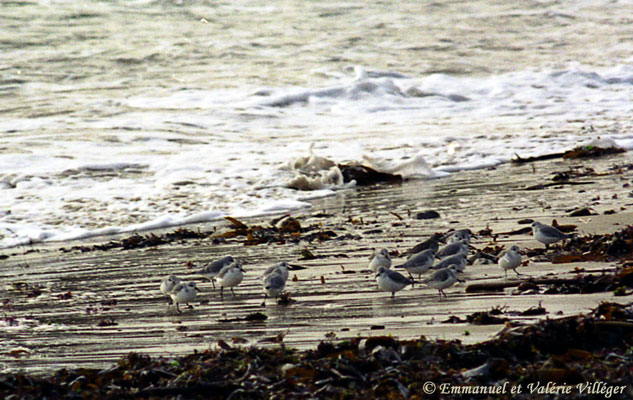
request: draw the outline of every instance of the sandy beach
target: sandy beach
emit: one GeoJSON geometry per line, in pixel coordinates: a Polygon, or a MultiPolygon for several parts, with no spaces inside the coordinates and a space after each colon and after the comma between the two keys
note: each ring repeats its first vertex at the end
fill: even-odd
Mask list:
{"type": "MultiPolygon", "coordinates": [[[[470,171],[446,178],[363,187],[338,192],[336,196],[314,201],[312,209],[292,215],[307,232],[288,236],[286,242],[245,246],[246,237],[216,238],[232,230],[230,221],[182,227],[203,234],[201,238],[174,240],[164,244],[135,249],[95,250],[91,247],[126,238],[99,237],[87,242],[39,245],[4,250],[1,269],[3,311],[1,360],[4,372],[23,372],[42,376],[61,368],[104,368],[130,352],[169,357],[217,348],[219,340],[241,346],[278,346],[281,341],[290,348],[311,349],[325,339],[343,340],[367,336],[388,335],[401,339],[457,339],[465,344],[482,342],[493,337],[504,325],[476,325],[464,321],[467,315],[496,308],[505,310],[513,324],[530,324],[544,318],[557,318],[588,312],[603,301],[630,302],[630,297],[614,296],[613,290],[587,294],[545,294],[546,285],[535,291],[517,294],[516,287],[499,292],[465,292],[472,283],[504,281],[504,273],[496,264],[467,266],[462,282],[447,290],[447,298],[439,298],[437,291],[418,284],[397,293],[394,299],[377,289],[373,274],[367,268],[368,256],[377,248],[388,248],[397,264],[404,261],[406,251],[435,233],[468,227],[477,234],[472,243],[475,249],[516,244],[525,251],[545,247],[529,234],[503,234],[530,226],[524,220],[577,225],[576,235],[613,233],[632,221],[629,156],[625,154],[590,160],[556,160],[470,171]],[[228,291],[221,300],[218,290],[194,272],[201,264],[228,253],[242,261],[247,275],[232,297],[228,291]],[[287,288],[292,303],[282,306],[269,299],[264,308],[260,276],[265,268],[284,259],[293,266],[287,288]],[[202,291],[190,307],[178,314],[159,290],[160,281],[171,273],[197,282],[202,291]],[[583,172],[569,183],[549,186],[557,172],[583,172]],[[521,317],[518,313],[539,305],[547,311],[541,315],[521,317]],[[437,211],[441,218],[421,220],[415,218],[418,213],[429,210],[437,211]],[[589,207],[596,215],[570,217],[571,210],[589,207]],[[266,315],[266,321],[243,321],[245,317],[258,311],[266,315]],[[454,315],[465,322],[442,323],[454,315]]],[[[591,262],[554,264],[548,260],[558,249],[532,257],[524,257],[528,264],[519,268],[520,278],[510,271],[508,280],[549,277],[570,279],[578,274],[600,274],[617,269],[618,262],[591,262]]],[[[277,216],[241,221],[249,226],[266,225],[277,216]]],[[[166,234],[170,231],[142,232],[142,236],[166,234]]]]}

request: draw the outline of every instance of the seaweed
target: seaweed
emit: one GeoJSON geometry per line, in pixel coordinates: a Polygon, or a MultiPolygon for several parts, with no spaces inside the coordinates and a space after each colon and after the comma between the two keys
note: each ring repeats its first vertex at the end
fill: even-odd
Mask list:
{"type": "MultiPolygon", "coordinates": [[[[464,345],[459,341],[429,340],[423,337],[411,340],[399,340],[390,336],[361,337],[335,342],[335,335],[322,342],[313,350],[297,351],[276,343],[269,348],[239,347],[219,340],[217,348],[176,358],[153,358],[139,353],[130,353],[115,365],[105,369],[62,369],[47,377],[37,377],[20,374],[5,374],[0,377],[0,396],[25,399],[50,398],[133,399],[151,398],[162,399],[179,397],[193,399],[270,399],[336,398],[355,399],[379,398],[392,399],[444,398],[438,392],[433,395],[428,389],[442,384],[466,388],[481,385],[504,386],[522,386],[525,390],[519,393],[499,392],[478,395],[477,399],[552,399],[551,393],[526,389],[557,385],[576,385],[570,393],[565,394],[566,399],[586,398],[579,385],[591,385],[595,382],[621,390],[619,394],[629,397],[633,394],[633,359],[630,355],[633,336],[633,313],[629,305],[603,303],[588,314],[556,319],[547,319],[531,325],[518,326],[506,325],[494,339],[473,345],[464,345]]],[[[274,338],[277,343],[284,339],[281,333],[274,338]]],[[[487,314],[496,314],[502,310],[493,309],[487,314]]]]}
{"type": "Polygon", "coordinates": [[[284,217],[273,220],[269,226],[254,225],[250,226],[232,217],[225,217],[231,223],[230,230],[212,236],[213,239],[229,239],[234,238],[238,239],[245,238],[243,244],[249,246],[272,243],[283,244],[287,242],[297,243],[301,240],[311,242],[315,240],[324,241],[329,240],[337,236],[335,232],[327,230],[321,230],[318,225],[314,225],[307,227],[302,227],[300,221],[286,214],[284,217]]]}
{"type": "Polygon", "coordinates": [[[283,244],[287,242],[298,243],[301,239],[310,242],[316,240],[323,241],[338,237],[335,232],[328,230],[322,230],[316,225],[303,228],[297,219],[285,215],[272,221],[270,226],[254,225],[250,226],[230,216],[224,218],[230,223],[228,230],[218,234],[211,232],[203,232],[180,228],[174,231],[163,234],[150,233],[145,236],[137,233],[119,240],[112,240],[106,243],[91,245],[80,245],[67,248],[59,248],[63,252],[78,251],[82,252],[101,251],[108,251],[114,249],[121,249],[126,250],[153,247],[189,239],[202,239],[211,238],[214,244],[224,243],[228,239],[244,240],[244,245],[254,245],[272,243],[283,244]]]}
{"type": "Polygon", "coordinates": [[[611,234],[597,234],[580,237],[574,237],[561,246],[566,253],[552,258],[552,262],[556,263],[582,261],[613,261],[633,258],[633,226],[629,225],[622,229],[611,234]]]}
{"type": "Polygon", "coordinates": [[[524,158],[521,157],[517,154],[514,155],[517,156],[510,161],[514,164],[523,164],[531,162],[542,161],[556,159],[576,159],[595,158],[622,153],[626,151],[625,149],[614,147],[602,147],[587,145],[589,146],[580,146],[561,153],[552,153],[539,156],[524,158]]]}
{"type": "Polygon", "coordinates": [[[626,150],[621,148],[615,147],[608,147],[604,148],[595,146],[580,146],[565,152],[562,157],[565,159],[569,159],[592,158],[601,157],[609,155],[619,154],[625,152],[626,150]]]}
{"type": "Polygon", "coordinates": [[[199,239],[208,237],[211,233],[198,232],[182,228],[180,228],[174,231],[163,234],[151,233],[147,235],[134,234],[120,240],[112,240],[103,244],[73,246],[69,248],[59,248],[63,252],[78,251],[82,252],[101,251],[106,251],[119,248],[124,250],[144,248],[157,246],[187,239],[199,239]]]}
{"type": "Polygon", "coordinates": [[[399,183],[403,181],[402,176],[388,173],[380,172],[363,165],[357,165],[339,164],[338,167],[341,171],[345,183],[356,181],[356,185],[363,186],[373,185],[379,183],[399,183]]]}

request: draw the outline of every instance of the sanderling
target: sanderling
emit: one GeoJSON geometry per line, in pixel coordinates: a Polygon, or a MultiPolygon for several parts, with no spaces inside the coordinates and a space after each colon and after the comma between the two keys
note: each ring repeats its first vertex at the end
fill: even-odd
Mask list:
{"type": "Polygon", "coordinates": [[[283,261],[273,266],[267,268],[264,272],[262,276],[262,278],[264,278],[268,275],[270,275],[274,273],[279,273],[286,282],[289,276],[289,265],[287,262],[283,261]]]}
{"type": "Polygon", "coordinates": [[[532,223],[533,234],[536,240],[544,244],[547,251],[549,244],[555,243],[568,238],[572,237],[572,235],[565,234],[556,228],[536,221],[532,223]]]}
{"type": "Polygon", "coordinates": [[[419,253],[425,250],[430,249],[437,253],[439,246],[439,242],[442,237],[442,234],[437,233],[432,236],[426,240],[418,244],[412,248],[405,252],[410,255],[419,253]]]}
{"type": "Polygon", "coordinates": [[[198,291],[201,291],[196,287],[196,283],[192,281],[189,282],[177,284],[170,293],[172,301],[176,304],[176,308],[179,313],[181,312],[179,309],[179,304],[187,304],[195,299],[198,291]]]}
{"type": "Polygon", "coordinates": [[[507,277],[507,270],[513,270],[517,275],[520,275],[516,269],[521,265],[522,261],[522,257],[519,251],[519,246],[513,245],[507,250],[502,251],[499,255],[498,264],[505,272],[506,279],[507,277]]]}
{"type": "Polygon", "coordinates": [[[463,272],[467,263],[466,255],[457,254],[452,256],[446,257],[440,260],[434,265],[430,268],[437,270],[442,269],[454,265],[457,272],[463,272]]]}
{"type": "Polygon", "coordinates": [[[377,272],[379,267],[384,267],[388,270],[391,266],[392,262],[389,253],[387,249],[381,249],[376,251],[370,256],[370,260],[368,264],[368,268],[372,270],[372,272],[377,272]]]}
{"type": "Polygon", "coordinates": [[[460,241],[464,241],[469,244],[472,236],[472,230],[465,228],[467,229],[461,229],[454,231],[449,232],[442,237],[442,241],[447,243],[451,243],[460,241]]]}
{"type": "Polygon", "coordinates": [[[231,264],[235,261],[233,257],[228,255],[215,260],[210,263],[206,264],[198,273],[211,281],[215,290],[215,278],[222,269],[226,266],[231,264]]]}
{"type": "Polygon", "coordinates": [[[178,276],[172,274],[164,278],[162,282],[161,281],[160,289],[163,294],[167,296],[169,296],[174,287],[178,284],[181,283],[181,279],[177,277],[178,276]]]}
{"type": "Polygon", "coordinates": [[[236,262],[231,264],[224,267],[217,275],[218,284],[221,286],[220,293],[222,299],[223,297],[223,288],[226,287],[230,288],[232,294],[235,298],[233,288],[241,283],[243,279],[245,272],[240,264],[236,262]]]}
{"type": "Polygon", "coordinates": [[[285,287],[286,281],[283,277],[279,272],[273,271],[273,272],[264,276],[263,281],[263,288],[265,295],[264,302],[260,305],[265,306],[265,302],[268,296],[275,298],[283,291],[285,287]]]}
{"type": "Polygon", "coordinates": [[[442,294],[447,297],[446,293],[443,290],[453,285],[457,280],[456,270],[454,265],[449,266],[449,267],[441,269],[437,271],[428,278],[425,279],[421,282],[432,288],[438,289],[440,299],[442,294]]]}
{"type": "Polygon", "coordinates": [[[454,255],[467,255],[469,250],[469,246],[465,239],[462,239],[458,241],[452,242],[441,247],[437,252],[435,256],[439,259],[454,255]]]}
{"type": "Polygon", "coordinates": [[[396,292],[401,290],[409,284],[413,284],[413,280],[407,278],[398,272],[389,269],[383,266],[379,266],[376,272],[376,279],[378,286],[381,290],[391,292],[394,299],[396,292]]]}
{"type": "Polygon", "coordinates": [[[413,280],[412,274],[418,274],[418,278],[422,274],[426,273],[431,267],[434,261],[435,255],[434,251],[432,249],[428,249],[421,252],[412,255],[408,258],[406,262],[401,265],[397,265],[396,268],[405,268],[413,280]]]}

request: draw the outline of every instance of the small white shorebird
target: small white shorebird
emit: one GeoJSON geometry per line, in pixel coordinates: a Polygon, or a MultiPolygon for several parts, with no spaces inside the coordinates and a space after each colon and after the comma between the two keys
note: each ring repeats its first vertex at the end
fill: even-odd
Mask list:
{"type": "Polygon", "coordinates": [[[197,287],[195,282],[191,281],[184,283],[180,283],[175,286],[170,293],[171,299],[176,305],[176,309],[180,314],[179,304],[187,304],[195,299],[198,291],[201,291],[197,287]]]}
{"type": "Polygon", "coordinates": [[[243,279],[245,271],[239,263],[235,262],[231,264],[226,266],[218,273],[216,277],[221,288],[220,293],[221,298],[223,299],[223,291],[224,287],[228,287],[235,298],[235,294],[233,288],[241,283],[243,279]]]}
{"type": "Polygon", "coordinates": [[[438,270],[450,267],[452,264],[458,272],[463,272],[467,263],[466,256],[461,254],[458,254],[443,258],[436,263],[431,269],[438,270]]]}
{"type": "Polygon", "coordinates": [[[429,271],[429,270],[433,264],[435,257],[435,253],[432,249],[428,249],[417,253],[413,254],[408,258],[406,262],[401,265],[397,265],[396,268],[405,268],[413,280],[413,274],[418,274],[418,278],[423,274],[429,271]]]}
{"type": "Polygon", "coordinates": [[[535,221],[531,225],[535,239],[540,242],[544,244],[547,250],[549,245],[563,240],[572,237],[572,235],[565,234],[555,227],[551,226],[535,221]]]}
{"type": "Polygon", "coordinates": [[[231,264],[235,262],[234,258],[230,255],[228,255],[217,259],[208,264],[204,265],[202,269],[197,272],[212,282],[214,290],[215,288],[215,278],[224,267],[231,264]]]}
{"type": "Polygon", "coordinates": [[[438,289],[439,295],[441,299],[442,293],[446,298],[447,296],[443,289],[448,288],[455,284],[456,280],[458,282],[456,266],[452,265],[448,267],[444,268],[437,271],[429,277],[423,280],[422,283],[426,284],[429,287],[433,288],[438,289]]]}
{"type": "Polygon", "coordinates": [[[395,295],[395,292],[399,291],[403,289],[408,285],[413,283],[412,279],[407,278],[398,272],[388,269],[381,265],[376,272],[376,279],[378,286],[381,290],[391,292],[394,299],[395,295]]]}
{"type": "Polygon", "coordinates": [[[438,232],[424,241],[419,243],[411,249],[409,249],[406,253],[410,255],[415,254],[421,252],[425,250],[431,249],[435,252],[437,252],[439,248],[439,242],[443,236],[438,232]]]}
{"type": "Polygon", "coordinates": [[[178,284],[181,283],[181,279],[175,275],[171,274],[163,279],[160,286],[160,290],[164,295],[169,296],[174,287],[178,284]]]}
{"type": "Polygon", "coordinates": [[[444,242],[448,243],[452,243],[461,241],[465,242],[469,245],[472,235],[472,231],[469,229],[458,229],[460,230],[453,231],[448,233],[442,238],[444,242]]]}
{"type": "Polygon", "coordinates": [[[368,268],[372,270],[372,272],[377,272],[380,267],[383,267],[387,269],[391,267],[392,263],[391,258],[387,249],[381,249],[376,251],[370,256],[370,260],[368,264],[368,268]]]}
{"type": "Polygon", "coordinates": [[[265,270],[262,276],[262,278],[264,278],[268,275],[270,275],[275,272],[281,275],[285,282],[287,280],[289,276],[289,265],[287,262],[283,261],[271,267],[270,267],[265,270]]]}
{"type": "Polygon", "coordinates": [[[286,284],[286,279],[277,271],[273,271],[272,273],[264,275],[263,280],[263,288],[265,295],[264,300],[261,305],[265,306],[266,299],[270,296],[270,297],[277,298],[284,289],[286,284]]]}
{"type": "Polygon", "coordinates": [[[467,255],[469,250],[469,244],[463,239],[458,241],[452,242],[443,246],[437,251],[436,256],[439,259],[455,255],[467,255]]]}
{"type": "Polygon", "coordinates": [[[520,251],[519,246],[513,245],[507,250],[502,251],[499,255],[498,264],[505,272],[506,279],[508,270],[513,270],[517,275],[521,275],[516,269],[521,265],[522,261],[522,256],[519,251],[520,251]]]}

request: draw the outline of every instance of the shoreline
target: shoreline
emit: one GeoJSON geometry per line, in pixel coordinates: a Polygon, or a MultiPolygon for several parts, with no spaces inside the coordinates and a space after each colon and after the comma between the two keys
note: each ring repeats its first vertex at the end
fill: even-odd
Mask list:
{"type": "MultiPolygon", "coordinates": [[[[591,166],[597,173],[608,172],[612,164],[626,165],[628,156],[624,155],[589,160],[547,161],[525,166],[503,165],[491,169],[472,171],[446,178],[358,188],[311,202],[314,207],[291,214],[304,226],[336,233],[330,240],[293,243],[244,246],[241,238],[228,238],[225,243],[213,244],[211,237],[183,239],[151,247],[123,250],[61,251],[53,245],[34,246],[33,251],[3,260],[2,278],[6,282],[3,294],[5,318],[1,335],[6,344],[1,356],[6,372],[21,371],[43,376],[63,367],[105,367],[131,351],[154,355],[178,356],[218,346],[218,341],[240,337],[246,346],[278,345],[273,339],[282,335],[286,346],[299,349],[311,349],[328,336],[347,341],[359,336],[392,335],[404,340],[424,336],[446,340],[460,339],[465,344],[483,342],[498,332],[503,325],[441,324],[452,315],[462,317],[499,306],[518,312],[540,305],[548,311],[544,316],[512,317],[514,322],[531,323],[560,314],[567,316],[589,311],[603,301],[628,301],[629,297],[614,297],[613,291],[586,295],[548,295],[541,293],[514,296],[510,290],[499,293],[465,293],[466,284],[448,289],[449,298],[438,300],[436,291],[422,287],[407,288],[391,300],[388,293],[378,291],[370,274],[365,272],[367,257],[375,247],[388,247],[394,254],[404,256],[405,251],[434,233],[466,227],[476,232],[491,228],[493,234],[526,227],[516,222],[527,217],[549,223],[554,217],[560,224],[577,223],[579,234],[610,233],[633,222],[627,186],[633,176],[631,169],[577,178],[588,184],[531,190],[524,189],[548,181],[554,173],[579,165],[591,166]],[[221,301],[209,284],[195,276],[186,263],[199,264],[224,254],[233,254],[244,260],[247,277],[236,290],[237,297],[221,301]],[[306,269],[292,271],[287,289],[296,302],[286,306],[270,304],[260,307],[262,296],[259,276],[265,267],[282,259],[306,269]],[[173,272],[198,281],[203,291],[192,308],[180,315],[165,309],[165,300],[157,289],[161,278],[173,272]],[[263,312],[269,317],[264,323],[218,322],[227,319],[242,318],[254,312],[263,312]],[[599,215],[570,218],[569,209],[591,206],[599,215]],[[414,215],[427,209],[439,212],[440,219],[416,220],[414,215]],[[302,250],[308,250],[317,258],[302,261],[302,250]]],[[[586,270],[615,269],[614,262],[554,264],[538,258],[519,270],[535,276],[575,276],[578,265],[586,270]]],[[[492,244],[506,247],[517,243],[522,249],[543,247],[528,235],[501,235],[496,238],[480,236],[472,242],[477,249],[492,244]]],[[[497,265],[468,266],[464,279],[470,283],[504,278],[497,265]]],[[[228,222],[193,225],[189,229],[219,233],[230,230],[228,222]]],[[[259,218],[242,220],[248,225],[267,225],[269,221],[259,218]]],[[[86,245],[102,243],[96,240],[80,241],[86,245]]],[[[148,232],[159,235],[171,229],[148,232]]]]}
{"type": "MultiPolygon", "coordinates": [[[[498,160],[494,163],[480,165],[472,168],[464,167],[455,169],[442,166],[433,169],[429,166],[425,167],[432,173],[427,178],[402,178],[397,171],[392,173],[381,172],[374,170],[364,171],[353,164],[336,164],[330,160],[324,159],[341,168],[345,181],[343,185],[335,189],[324,188],[315,190],[299,190],[295,192],[305,194],[286,201],[310,204],[310,207],[304,207],[285,209],[280,211],[272,210],[264,210],[237,217],[244,220],[261,220],[287,214],[310,214],[312,209],[312,203],[324,201],[331,197],[336,197],[347,191],[377,185],[425,182],[450,178],[453,173],[477,172],[484,170],[492,170],[508,165],[516,167],[544,161],[583,160],[621,154],[632,149],[633,145],[622,147],[617,147],[615,142],[606,142],[610,147],[604,149],[597,147],[593,149],[590,141],[586,151],[582,145],[567,151],[523,158],[516,154],[514,159],[498,160]],[[310,193],[324,190],[333,192],[319,197],[313,197],[310,193]],[[352,179],[361,182],[355,186],[347,187],[352,179]]],[[[174,223],[162,222],[167,217],[163,216],[155,219],[126,226],[117,227],[111,226],[90,230],[69,238],[36,240],[30,239],[16,244],[0,247],[0,253],[29,246],[48,247],[61,247],[67,243],[98,242],[104,239],[119,238],[131,235],[142,235],[147,233],[164,232],[198,226],[211,226],[220,225],[227,218],[236,217],[232,214],[225,214],[220,211],[206,211],[201,213],[180,217],[183,222],[174,223]],[[212,218],[199,215],[216,215],[212,218]]]]}

